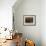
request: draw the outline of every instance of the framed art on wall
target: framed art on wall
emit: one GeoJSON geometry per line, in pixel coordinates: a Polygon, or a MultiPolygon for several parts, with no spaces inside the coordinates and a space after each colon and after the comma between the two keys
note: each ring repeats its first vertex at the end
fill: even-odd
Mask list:
{"type": "Polygon", "coordinates": [[[35,26],[36,24],[36,16],[34,15],[24,15],[23,18],[23,24],[26,26],[35,26]]]}

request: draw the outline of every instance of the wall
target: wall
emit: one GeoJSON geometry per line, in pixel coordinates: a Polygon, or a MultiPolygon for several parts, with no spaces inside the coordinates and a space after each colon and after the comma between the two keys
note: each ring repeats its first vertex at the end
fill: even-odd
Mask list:
{"type": "Polygon", "coordinates": [[[13,4],[17,1],[15,0],[0,0],[0,27],[6,27],[10,29],[12,29],[12,8],[13,4]]]}
{"type": "Polygon", "coordinates": [[[42,46],[46,46],[46,0],[42,0],[41,3],[41,36],[42,46]]]}
{"type": "MultiPolygon", "coordinates": [[[[14,21],[15,27],[15,29],[19,31],[17,32],[22,32],[23,33],[23,37],[29,39],[34,40],[36,44],[36,46],[41,46],[41,32],[40,25],[41,27],[40,23],[41,13],[41,0],[24,0],[19,4],[16,3],[16,5],[13,6],[13,11],[14,17],[15,23],[14,21]],[[23,16],[25,15],[36,15],[36,26],[24,26],[23,23],[23,16]],[[17,8],[16,6],[17,5],[17,8]]],[[[22,0],[20,0],[20,1],[21,1],[22,0]]]]}

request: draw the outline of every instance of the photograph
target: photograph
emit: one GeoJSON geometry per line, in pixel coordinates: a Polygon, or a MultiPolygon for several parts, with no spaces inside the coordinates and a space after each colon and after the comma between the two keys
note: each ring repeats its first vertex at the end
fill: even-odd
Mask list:
{"type": "Polygon", "coordinates": [[[36,24],[36,16],[34,15],[24,15],[23,18],[23,24],[26,26],[35,26],[36,24]]]}

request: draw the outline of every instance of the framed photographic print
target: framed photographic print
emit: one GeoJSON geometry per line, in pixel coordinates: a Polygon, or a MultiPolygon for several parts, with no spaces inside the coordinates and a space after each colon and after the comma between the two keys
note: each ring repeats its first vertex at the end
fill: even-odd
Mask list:
{"type": "Polygon", "coordinates": [[[36,24],[36,16],[34,15],[24,15],[23,18],[23,23],[26,27],[26,25],[29,26],[35,26],[36,24]]]}

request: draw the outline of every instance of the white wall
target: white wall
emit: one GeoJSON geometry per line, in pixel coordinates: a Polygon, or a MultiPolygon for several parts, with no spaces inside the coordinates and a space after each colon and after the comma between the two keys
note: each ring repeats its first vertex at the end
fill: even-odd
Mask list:
{"type": "Polygon", "coordinates": [[[24,3],[20,3],[19,5],[16,3],[13,8],[13,10],[15,17],[15,29],[19,30],[18,31],[23,33],[24,35],[24,37],[30,38],[34,40],[36,41],[37,46],[46,46],[46,0],[41,0],[41,3],[40,0],[31,0],[33,1],[29,0],[30,1],[26,0],[24,2],[22,1],[24,3]],[[31,27],[33,26],[24,26],[23,23],[23,15],[25,15],[26,14],[30,14],[28,15],[33,14],[37,15],[36,16],[37,21],[36,19],[37,22],[36,23],[36,26],[31,27]],[[32,8],[34,9],[36,10],[32,10],[32,8]],[[39,45],[39,43],[41,44],[43,45],[39,45]],[[40,5],[41,5],[41,6],[40,7],[40,5]],[[16,6],[17,6],[17,7],[16,8],[16,6]],[[40,11],[41,11],[41,12],[40,13],[40,11]],[[28,34],[28,35],[27,36],[27,34],[28,34]],[[37,36],[37,34],[38,34],[38,35],[37,36]],[[30,37],[30,36],[31,36],[32,37],[30,37]]]}
{"type": "Polygon", "coordinates": [[[15,0],[0,0],[0,27],[6,27],[10,29],[12,28],[12,8],[13,4],[17,1],[15,0]]]}
{"type": "Polygon", "coordinates": [[[42,46],[46,46],[46,0],[42,0],[41,3],[41,34],[42,46]]]}
{"type": "Polygon", "coordinates": [[[41,27],[40,23],[41,13],[41,0],[23,0],[22,3],[21,2],[19,6],[16,2],[17,5],[17,7],[15,7],[16,5],[14,5],[13,9],[15,22],[15,29],[19,30],[18,31],[18,32],[22,32],[25,39],[27,37],[29,39],[31,39],[35,41],[36,45],[37,46],[41,46],[41,32],[40,25],[41,27]],[[23,23],[23,16],[25,15],[36,15],[36,26],[24,26],[23,23]]]}

